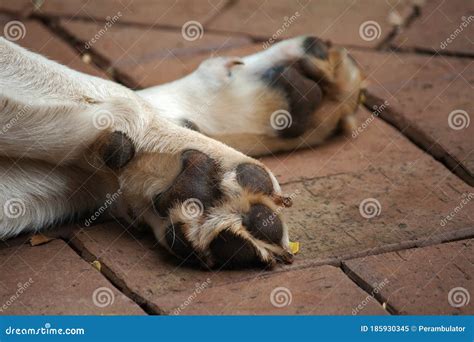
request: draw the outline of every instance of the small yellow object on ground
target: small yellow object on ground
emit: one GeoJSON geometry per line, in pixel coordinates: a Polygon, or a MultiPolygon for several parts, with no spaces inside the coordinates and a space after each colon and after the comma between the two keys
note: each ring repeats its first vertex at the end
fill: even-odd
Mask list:
{"type": "Polygon", "coordinates": [[[299,242],[291,242],[290,240],[289,244],[289,248],[290,246],[291,251],[293,254],[297,254],[299,252],[300,246],[299,242]]]}
{"type": "Polygon", "coordinates": [[[96,260],[92,262],[91,261],[91,265],[100,272],[101,270],[101,265],[100,261],[96,260]]]}

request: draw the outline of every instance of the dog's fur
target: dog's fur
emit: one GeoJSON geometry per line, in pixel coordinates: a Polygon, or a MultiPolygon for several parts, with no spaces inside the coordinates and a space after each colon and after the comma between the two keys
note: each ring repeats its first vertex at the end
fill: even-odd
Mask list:
{"type": "Polygon", "coordinates": [[[208,265],[272,264],[276,261],[291,262],[288,230],[280,214],[279,206],[291,205],[290,200],[283,195],[276,179],[264,165],[244,154],[256,156],[321,143],[341,127],[348,129],[352,127],[362,79],[358,69],[345,50],[329,47],[316,38],[300,37],[279,43],[263,52],[242,58],[222,57],[205,60],[195,72],[175,82],[135,92],[115,83],[77,72],[0,38],[0,191],[0,238],[4,239],[28,231],[34,231],[102,209],[133,223],[149,225],[162,245],[178,256],[208,265]],[[290,125],[275,128],[275,113],[289,115],[290,125]]]}

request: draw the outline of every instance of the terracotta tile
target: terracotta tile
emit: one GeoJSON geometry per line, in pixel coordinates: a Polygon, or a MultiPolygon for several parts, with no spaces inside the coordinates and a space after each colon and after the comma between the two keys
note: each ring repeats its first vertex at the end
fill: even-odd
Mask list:
{"type": "Polygon", "coordinates": [[[60,25],[74,36],[84,43],[84,50],[90,48],[108,60],[112,67],[132,81],[136,85],[144,87],[172,81],[194,70],[202,60],[221,51],[226,51],[231,48],[248,44],[250,40],[244,37],[215,34],[204,32],[200,39],[192,40],[186,40],[180,31],[174,31],[115,25],[105,31],[103,25],[88,22],[72,20],[63,20],[60,25]]]}
{"type": "Polygon", "coordinates": [[[7,248],[0,250],[0,272],[2,276],[0,282],[0,315],[116,315],[120,314],[135,315],[141,315],[145,314],[141,308],[117,290],[95,269],[83,260],[66,244],[60,240],[55,240],[47,244],[34,247],[23,245],[7,248]]]}
{"type": "Polygon", "coordinates": [[[471,297],[474,292],[474,284],[472,280],[474,276],[474,244],[472,239],[427,247],[407,250],[394,253],[389,253],[346,261],[345,265],[360,282],[372,287],[374,283],[384,285],[379,287],[378,291],[380,295],[396,313],[414,315],[445,315],[474,314],[474,304],[471,297]]]}
{"type": "Polygon", "coordinates": [[[332,41],[338,44],[354,45],[368,47],[373,47],[378,45],[391,33],[395,26],[404,22],[413,11],[412,1],[377,1],[363,0],[353,1],[349,0],[339,1],[287,1],[283,0],[269,1],[248,0],[237,2],[228,8],[214,19],[207,27],[218,30],[244,33],[264,39],[274,38],[279,39],[299,35],[315,35],[332,41]],[[358,34],[361,29],[365,34],[358,34]]]}
{"type": "MultiPolygon", "coordinates": [[[[18,28],[12,31],[13,37],[12,41],[17,44],[46,57],[68,66],[73,69],[96,76],[107,78],[106,74],[92,65],[84,63],[75,50],[64,42],[41,23],[34,20],[22,20],[13,24],[18,28]]],[[[0,32],[4,33],[5,26],[12,22],[12,19],[6,16],[0,15],[0,32]]]]}
{"type": "Polygon", "coordinates": [[[429,0],[421,10],[421,14],[410,26],[407,30],[403,31],[397,36],[392,45],[399,48],[406,49],[419,49],[460,54],[474,55],[474,2],[469,0],[452,0],[448,1],[440,0],[429,0]]]}
{"type": "MultiPolygon", "coordinates": [[[[474,64],[472,60],[447,57],[431,57],[407,54],[364,52],[353,52],[354,57],[362,64],[369,79],[368,92],[378,98],[388,101],[387,111],[381,113],[384,119],[394,124],[406,135],[421,145],[439,160],[444,160],[448,165],[452,169],[470,184],[474,186],[474,126],[471,122],[473,118],[474,108],[474,101],[472,97],[474,86],[474,64]]],[[[369,97],[368,102],[370,106],[374,105],[378,102],[369,97]]]]}

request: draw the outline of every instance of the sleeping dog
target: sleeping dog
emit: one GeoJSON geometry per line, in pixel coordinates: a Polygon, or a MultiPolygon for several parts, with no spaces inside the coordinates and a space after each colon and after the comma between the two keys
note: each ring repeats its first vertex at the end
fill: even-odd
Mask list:
{"type": "Polygon", "coordinates": [[[243,58],[219,57],[206,60],[191,74],[174,82],[134,92],[116,83],[77,72],[0,38],[0,206],[0,238],[5,239],[21,233],[34,231],[89,214],[89,224],[99,208],[133,224],[150,226],[159,243],[179,257],[211,267],[260,265],[267,267],[279,262],[290,263],[293,257],[290,249],[288,228],[281,215],[280,207],[291,206],[291,199],[283,194],[276,179],[267,167],[251,157],[321,143],[339,129],[351,130],[354,125],[354,113],[357,108],[362,79],[359,69],[344,49],[332,47],[315,37],[300,37],[283,41],[263,51],[243,58]]]}

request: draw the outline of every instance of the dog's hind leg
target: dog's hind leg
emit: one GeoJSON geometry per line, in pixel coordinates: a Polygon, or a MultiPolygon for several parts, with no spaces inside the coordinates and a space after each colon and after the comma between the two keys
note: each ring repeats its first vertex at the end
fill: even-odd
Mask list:
{"type": "MultiPolygon", "coordinates": [[[[81,215],[92,214],[102,206],[110,208],[114,205],[119,205],[118,201],[108,204],[107,199],[112,198],[116,199],[113,182],[109,182],[99,175],[84,171],[76,167],[68,167],[54,166],[47,163],[31,160],[10,160],[6,158],[0,158],[0,240],[16,235],[21,232],[36,231],[52,225],[79,219],[81,215]]],[[[94,216],[94,221],[99,219],[94,216]]],[[[84,219],[85,225],[89,224],[84,219]]],[[[104,210],[100,210],[102,215],[104,210]]],[[[89,220],[92,215],[88,215],[89,220]]]]}
{"type": "Polygon", "coordinates": [[[341,129],[350,132],[354,127],[354,113],[357,109],[363,77],[357,65],[344,48],[334,47],[314,37],[299,37],[282,41],[260,52],[240,58],[236,57],[217,57],[203,61],[197,70],[182,79],[171,83],[142,90],[137,93],[159,109],[162,114],[178,124],[198,130],[204,134],[229,145],[247,154],[255,156],[320,144],[341,129]]]}

